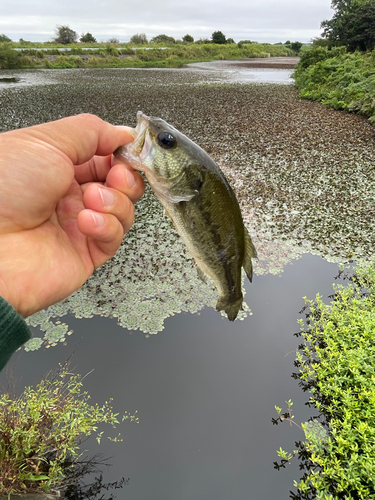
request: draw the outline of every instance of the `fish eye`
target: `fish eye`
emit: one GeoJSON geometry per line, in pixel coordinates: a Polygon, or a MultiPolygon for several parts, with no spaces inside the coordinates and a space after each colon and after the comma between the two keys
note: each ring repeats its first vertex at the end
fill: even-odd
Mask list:
{"type": "Polygon", "coordinates": [[[177,142],[177,141],[174,135],[169,132],[165,131],[163,131],[159,133],[157,137],[157,141],[160,146],[165,149],[170,149],[176,146],[177,142]]]}

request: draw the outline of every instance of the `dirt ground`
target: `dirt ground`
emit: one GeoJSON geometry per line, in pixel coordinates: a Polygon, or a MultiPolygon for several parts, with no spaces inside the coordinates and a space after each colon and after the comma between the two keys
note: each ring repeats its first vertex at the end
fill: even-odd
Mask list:
{"type": "Polygon", "coordinates": [[[301,58],[297,57],[281,57],[259,58],[251,58],[243,60],[225,61],[228,63],[236,67],[251,68],[264,68],[291,69],[295,68],[301,58]]]}

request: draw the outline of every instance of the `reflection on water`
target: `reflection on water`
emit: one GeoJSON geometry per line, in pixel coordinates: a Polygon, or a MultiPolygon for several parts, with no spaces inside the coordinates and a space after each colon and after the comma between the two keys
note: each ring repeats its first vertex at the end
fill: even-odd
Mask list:
{"type": "MultiPolygon", "coordinates": [[[[272,426],[271,419],[275,414],[274,405],[285,406],[285,400],[292,399],[295,418],[299,422],[307,421],[312,411],[305,406],[306,396],[291,377],[298,340],[292,335],[298,328],[298,313],[304,305],[303,296],[314,297],[318,291],[325,297],[332,293],[332,284],[338,268],[316,256],[306,255],[286,268],[281,277],[270,275],[258,276],[253,284],[245,282],[247,295],[253,314],[244,321],[229,322],[211,308],[202,309],[200,315],[180,314],[167,318],[164,331],[155,336],[131,335],[110,318],[76,319],[70,316],[66,321],[74,328],[75,334],[67,338],[67,347],[60,343],[54,348],[16,354],[13,360],[18,374],[27,385],[39,382],[42,375],[64,360],[78,347],[72,362],[75,371],[83,375],[95,369],[84,381],[84,390],[88,391],[93,402],[100,404],[112,397],[115,412],[122,411],[124,407],[138,412],[139,425],[119,429],[124,440],[122,444],[103,439],[99,447],[94,439],[83,443],[82,450],[91,455],[101,452],[114,465],[104,472],[104,482],[116,481],[123,476],[130,479],[129,485],[115,493],[119,500],[212,500],[286,500],[294,480],[300,477],[297,461],[280,473],[273,469],[277,448],[290,449],[295,440],[305,440],[305,434],[294,426],[272,426]]],[[[0,385],[6,376],[3,372],[0,378],[0,385]]]]}

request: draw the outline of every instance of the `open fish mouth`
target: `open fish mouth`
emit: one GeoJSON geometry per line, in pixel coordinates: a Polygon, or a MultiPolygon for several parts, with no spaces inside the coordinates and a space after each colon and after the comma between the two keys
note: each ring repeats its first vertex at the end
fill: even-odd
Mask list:
{"type": "Polygon", "coordinates": [[[153,144],[149,132],[149,117],[139,110],[137,114],[138,121],[134,131],[134,141],[124,146],[119,147],[113,154],[118,159],[127,163],[128,165],[137,170],[144,171],[145,169],[143,162],[144,158],[150,155],[153,144]]]}

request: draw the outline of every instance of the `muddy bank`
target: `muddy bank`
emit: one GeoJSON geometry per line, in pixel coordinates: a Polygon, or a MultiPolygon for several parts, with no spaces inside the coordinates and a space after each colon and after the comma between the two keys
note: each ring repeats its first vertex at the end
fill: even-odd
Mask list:
{"type": "Polygon", "coordinates": [[[271,57],[269,58],[250,58],[245,60],[225,61],[229,64],[234,67],[243,68],[262,68],[285,69],[292,69],[296,67],[300,59],[299,57],[271,57]]]}

